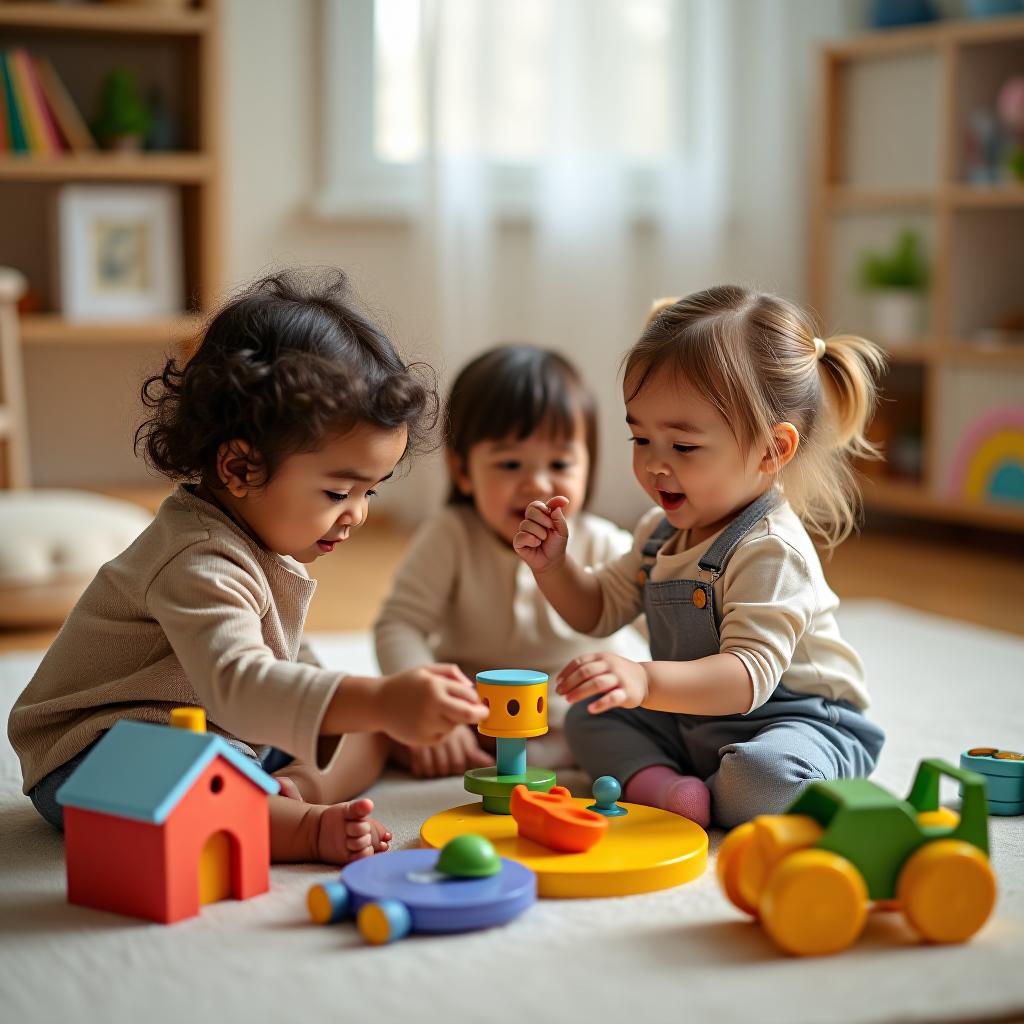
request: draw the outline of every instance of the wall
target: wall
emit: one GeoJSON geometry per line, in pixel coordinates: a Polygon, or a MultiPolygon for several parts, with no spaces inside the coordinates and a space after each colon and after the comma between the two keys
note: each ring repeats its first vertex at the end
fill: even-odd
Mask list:
{"type": "MultiPolygon", "coordinates": [[[[227,282],[234,285],[272,267],[293,262],[338,264],[350,271],[362,296],[409,355],[426,359],[446,373],[442,350],[409,303],[414,287],[411,230],[397,222],[326,223],[308,212],[317,174],[318,0],[224,0],[226,168],[227,282]]],[[[804,284],[807,131],[813,100],[813,38],[835,31],[837,24],[858,19],[860,14],[838,0],[761,0],[745,5],[737,26],[740,55],[734,74],[738,97],[735,132],[742,144],[730,171],[733,216],[727,246],[734,278],[803,298],[804,284]],[[765,159],[785,147],[789,160],[765,159]]],[[[130,439],[137,382],[143,367],[155,365],[158,353],[134,350],[103,355],[101,380],[83,412],[76,413],[74,450],[60,447],[64,432],[58,414],[75,396],[53,390],[52,360],[71,357],[50,353],[30,355],[34,470],[39,483],[139,480],[146,472],[132,457],[130,439]]],[[[620,352],[601,354],[603,379],[596,382],[603,405],[605,449],[595,510],[628,523],[644,505],[626,467],[622,421],[613,374],[620,352]]],[[[519,279],[529,239],[527,226],[505,228],[499,258],[499,333],[503,339],[526,339],[528,321],[519,303],[519,279]]],[[[379,502],[399,514],[412,506],[406,499],[423,488],[440,493],[431,480],[437,469],[427,464],[384,490],[379,502]]],[[[638,227],[634,237],[633,282],[638,323],[652,296],[644,280],[653,258],[650,233],[638,227]]],[[[567,342],[568,355],[591,367],[596,362],[583,340],[567,342]]],[[[82,372],[91,374],[83,357],[82,372]]]]}

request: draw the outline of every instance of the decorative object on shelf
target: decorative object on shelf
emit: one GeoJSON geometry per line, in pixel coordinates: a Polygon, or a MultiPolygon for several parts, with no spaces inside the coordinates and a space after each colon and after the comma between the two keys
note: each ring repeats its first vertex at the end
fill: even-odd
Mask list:
{"type": "Polygon", "coordinates": [[[870,10],[869,18],[870,26],[877,29],[884,29],[926,23],[936,20],[938,15],[931,0],[874,0],[870,10]]]}
{"type": "Polygon", "coordinates": [[[123,187],[117,186],[72,185],[61,188],[58,198],[61,306],[68,320],[138,320],[180,314],[183,301],[180,197],[177,190],[165,185],[123,187]]]}
{"type": "Polygon", "coordinates": [[[131,70],[122,67],[111,70],[102,83],[99,109],[93,124],[93,131],[104,148],[128,152],[140,152],[152,125],[152,114],[142,95],[136,76],[131,70]]]}
{"type": "Polygon", "coordinates": [[[925,294],[929,276],[920,238],[912,229],[904,229],[890,253],[866,253],[862,259],[860,270],[860,282],[865,291],[869,292],[873,332],[877,340],[891,344],[910,342],[922,335],[924,328],[925,294]]]}
{"type": "Polygon", "coordinates": [[[997,99],[997,111],[1006,134],[1006,150],[1004,160],[1004,165],[1012,180],[1024,183],[1024,76],[1016,75],[1007,79],[1000,88],[997,99]]]}
{"type": "Polygon", "coordinates": [[[997,17],[1015,14],[1024,11],[1024,0],[966,0],[966,9],[969,16],[975,18],[997,17]]]}
{"type": "Polygon", "coordinates": [[[981,185],[993,185],[999,180],[1000,172],[999,164],[1002,147],[1002,132],[998,117],[991,109],[979,108],[969,114],[965,138],[965,178],[970,184],[981,185]]]}
{"type": "Polygon", "coordinates": [[[179,146],[179,131],[177,123],[170,112],[159,87],[154,85],[147,96],[152,118],[151,127],[145,141],[146,150],[167,152],[177,150],[179,146]]]}
{"type": "Polygon", "coordinates": [[[999,408],[987,412],[970,424],[958,445],[951,467],[948,489],[951,497],[977,502],[1005,504],[1024,507],[1024,405],[999,408]]]}

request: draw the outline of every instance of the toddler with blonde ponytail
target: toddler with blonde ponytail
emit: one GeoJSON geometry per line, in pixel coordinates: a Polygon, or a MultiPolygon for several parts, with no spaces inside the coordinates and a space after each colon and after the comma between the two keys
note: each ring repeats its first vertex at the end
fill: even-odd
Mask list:
{"type": "Polygon", "coordinates": [[[630,553],[601,569],[586,572],[567,555],[567,498],[531,503],[514,541],[514,549],[531,568],[542,592],[567,623],[580,632],[604,637],[646,612],[653,661],[638,663],[612,653],[586,654],[571,661],[557,676],[557,689],[571,705],[564,729],[576,759],[592,776],[615,775],[623,784],[627,800],[672,810],[705,826],[731,827],[758,814],[780,813],[811,781],[869,775],[885,742],[881,729],[864,716],[868,700],[862,663],[835,623],[838,599],[827,584],[811,533],[831,549],[855,527],[860,504],[851,458],[877,455],[865,435],[884,361],[876,345],[851,335],[822,339],[810,315],[785,299],[735,286],[718,286],[681,299],[656,302],[641,336],[624,359],[624,396],[636,480],[657,506],[640,520],[630,553]]]}

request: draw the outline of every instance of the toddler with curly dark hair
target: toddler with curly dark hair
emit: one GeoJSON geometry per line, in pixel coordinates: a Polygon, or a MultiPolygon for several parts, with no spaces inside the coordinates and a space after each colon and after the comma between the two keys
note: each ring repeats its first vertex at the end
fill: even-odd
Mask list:
{"type": "Polygon", "coordinates": [[[285,795],[271,797],[271,858],[276,861],[319,860],[337,864],[387,849],[391,834],[371,817],[372,801],[354,798],[379,776],[392,738],[408,744],[436,744],[458,725],[478,722],[487,715],[472,685],[455,665],[429,665],[381,678],[349,676],[320,666],[301,638],[306,611],[316,585],[302,566],[329,553],[365,520],[371,495],[426,439],[436,418],[438,396],[429,370],[405,365],[388,338],[356,307],[346,277],[336,270],[279,273],[260,280],[226,303],[211,320],[193,357],[183,366],[173,358],[142,386],[143,401],[150,413],[135,437],[151,465],[178,484],[149,527],[128,549],[101,569],[71,613],[9,717],[9,737],[21,760],[25,790],[44,819],[61,828],[64,820],[55,793],[106,730],[120,719],[165,723],[177,705],[202,706],[212,729],[278,776],[285,795]]]}

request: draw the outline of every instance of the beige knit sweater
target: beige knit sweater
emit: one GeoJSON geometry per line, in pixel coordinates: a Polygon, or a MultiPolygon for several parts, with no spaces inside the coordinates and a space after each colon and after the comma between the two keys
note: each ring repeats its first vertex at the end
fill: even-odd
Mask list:
{"type": "Polygon", "coordinates": [[[43,777],[87,747],[102,732],[122,718],[165,723],[173,707],[195,704],[206,709],[211,730],[257,745],[271,744],[327,771],[340,746],[340,740],[318,743],[321,721],[343,676],[318,665],[301,644],[306,612],[316,586],[299,563],[264,550],[220,510],[181,486],[161,506],[154,521],[126,551],[102,567],[73,610],[11,714],[7,734],[21,761],[25,793],[43,777]]]}

